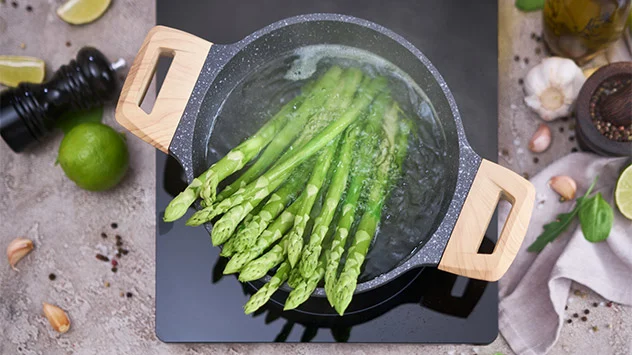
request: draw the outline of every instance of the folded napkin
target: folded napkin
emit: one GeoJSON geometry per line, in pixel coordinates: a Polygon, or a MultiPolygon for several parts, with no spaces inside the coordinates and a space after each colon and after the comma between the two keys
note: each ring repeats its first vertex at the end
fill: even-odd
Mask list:
{"type": "MultiPolygon", "coordinates": [[[[627,158],[603,158],[587,153],[573,153],[553,163],[531,179],[537,191],[535,206],[525,239],[514,262],[499,284],[500,301],[499,310],[499,329],[511,347],[517,354],[544,354],[557,342],[563,322],[563,315],[572,281],[586,286],[605,298],[624,305],[632,305],[632,221],[623,217],[614,204],[614,186],[627,158]],[[542,231],[543,225],[552,221],[558,214],[570,211],[575,202],[559,202],[559,196],[547,186],[549,179],[557,175],[569,175],[577,182],[577,197],[583,196],[595,177],[600,176],[593,192],[601,192],[604,198],[614,209],[615,221],[610,235],[605,242],[591,243],[586,240],[577,221],[553,242],[549,244],[539,253],[531,253],[526,250],[542,231]]],[[[499,214],[501,220],[507,215],[508,209],[500,209],[499,214]]]]}

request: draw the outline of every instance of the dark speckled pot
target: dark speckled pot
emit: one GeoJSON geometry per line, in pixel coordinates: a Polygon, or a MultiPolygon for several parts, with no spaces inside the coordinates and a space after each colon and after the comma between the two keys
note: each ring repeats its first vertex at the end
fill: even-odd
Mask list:
{"type": "MultiPolygon", "coordinates": [[[[481,161],[481,157],[476,154],[468,144],[456,104],[444,80],[427,58],[409,42],[392,31],[368,21],[352,17],[332,14],[311,14],[286,19],[270,25],[231,45],[213,45],[210,51],[169,149],[170,153],[177,159],[184,168],[189,182],[206,169],[211,161],[208,156],[208,141],[221,105],[233,87],[254,69],[288,51],[304,46],[318,44],[337,44],[355,47],[372,52],[390,61],[409,74],[425,92],[432,103],[439,119],[443,125],[448,143],[449,179],[445,184],[446,194],[454,196],[451,200],[447,199],[441,209],[442,220],[432,235],[413,255],[391,271],[369,281],[358,284],[356,293],[364,292],[386,283],[412,268],[427,265],[438,265],[481,161]]],[[[324,289],[318,288],[314,295],[324,296],[324,289]]],[[[206,228],[210,231],[211,225],[207,223],[206,228]]]]}

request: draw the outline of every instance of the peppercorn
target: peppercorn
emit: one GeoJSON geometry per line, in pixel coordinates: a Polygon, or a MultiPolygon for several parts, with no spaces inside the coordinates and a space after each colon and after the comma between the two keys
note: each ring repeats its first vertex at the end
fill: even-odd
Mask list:
{"type": "Polygon", "coordinates": [[[96,258],[99,260],[107,262],[109,261],[109,258],[108,257],[101,254],[96,254],[96,258]]]}
{"type": "Polygon", "coordinates": [[[587,309],[586,308],[583,312],[585,313],[583,314],[587,314],[586,315],[590,313],[591,312],[587,309]]]}
{"type": "Polygon", "coordinates": [[[116,240],[116,246],[118,247],[122,246],[123,242],[122,244],[122,241],[118,240],[117,242],[116,240]]]}
{"type": "Polygon", "coordinates": [[[106,237],[107,239],[107,234],[105,233],[101,233],[101,237],[105,239],[106,237]]]}
{"type": "Polygon", "coordinates": [[[600,305],[596,302],[595,301],[592,305],[594,306],[592,307],[597,307],[600,305]]]}
{"type": "Polygon", "coordinates": [[[131,292],[127,292],[126,295],[127,298],[131,298],[133,296],[131,292]]]}
{"type": "Polygon", "coordinates": [[[573,316],[574,318],[578,318],[579,317],[578,313],[574,313],[573,316]]]}
{"type": "Polygon", "coordinates": [[[17,8],[18,7],[18,3],[15,1],[14,0],[11,4],[13,8],[17,8]]]}
{"type": "Polygon", "coordinates": [[[586,316],[582,316],[581,319],[581,320],[585,322],[586,320],[587,322],[587,317],[586,316]]]}
{"type": "Polygon", "coordinates": [[[537,164],[539,162],[539,158],[538,157],[534,157],[533,160],[533,162],[537,164]]]}
{"type": "Polygon", "coordinates": [[[56,279],[56,275],[54,273],[50,273],[48,277],[50,279],[48,280],[54,281],[56,279]]]}
{"type": "Polygon", "coordinates": [[[118,250],[120,254],[125,255],[127,255],[129,251],[127,249],[119,248],[118,250]]]}
{"type": "Polygon", "coordinates": [[[33,9],[32,6],[28,5],[26,7],[27,12],[32,12],[33,9]]]}
{"type": "Polygon", "coordinates": [[[518,81],[519,85],[523,85],[524,83],[524,81],[521,77],[518,81]]]}
{"type": "Polygon", "coordinates": [[[569,319],[567,321],[568,324],[572,323],[572,321],[573,320],[569,319]]]}
{"type": "Polygon", "coordinates": [[[111,223],[111,228],[113,229],[117,229],[118,225],[117,223],[111,223]]]}
{"type": "Polygon", "coordinates": [[[65,45],[67,46],[65,47],[70,47],[71,46],[71,42],[70,41],[66,41],[65,45]]]}
{"type": "Polygon", "coordinates": [[[524,58],[524,63],[528,65],[529,63],[529,58],[524,58]]]}
{"type": "Polygon", "coordinates": [[[118,267],[112,267],[111,270],[113,273],[116,273],[118,269],[116,268],[118,267]]]}
{"type": "Polygon", "coordinates": [[[521,58],[517,55],[514,56],[514,61],[518,62],[520,59],[521,58]]]}

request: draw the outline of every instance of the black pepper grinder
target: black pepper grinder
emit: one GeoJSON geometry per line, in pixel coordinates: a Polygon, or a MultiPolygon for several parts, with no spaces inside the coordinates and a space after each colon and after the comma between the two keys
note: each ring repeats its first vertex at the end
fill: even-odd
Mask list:
{"type": "Polygon", "coordinates": [[[0,92],[0,135],[14,152],[20,153],[29,145],[40,140],[54,129],[56,120],[65,112],[72,111],[86,110],[100,105],[115,98],[120,84],[115,71],[125,66],[125,61],[121,59],[112,64],[107,59],[100,51],[91,47],[84,47],[78,53],[76,59],[58,69],[50,80],[42,84],[22,83],[15,88],[0,92]]]}

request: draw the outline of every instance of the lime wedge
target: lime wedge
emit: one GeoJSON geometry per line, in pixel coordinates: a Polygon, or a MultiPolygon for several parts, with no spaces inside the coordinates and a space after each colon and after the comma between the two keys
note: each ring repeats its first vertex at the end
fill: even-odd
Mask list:
{"type": "Polygon", "coordinates": [[[39,58],[22,56],[4,56],[0,55],[0,84],[12,87],[17,86],[20,82],[41,83],[45,76],[45,62],[39,58]]]}
{"type": "Polygon", "coordinates": [[[111,0],[69,0],[58,8],[56,12],[59,17],[64,21],[70,24],[77,25],[90,23],[102,16],[110,5],[111,0]]]}
{"type": "Polygon", "coordinates": [[[615,189],[615,202],[620,212],[628,219],[632,220],[632,165],[630,165],[622,172],[617,182],[615,189]]]}

